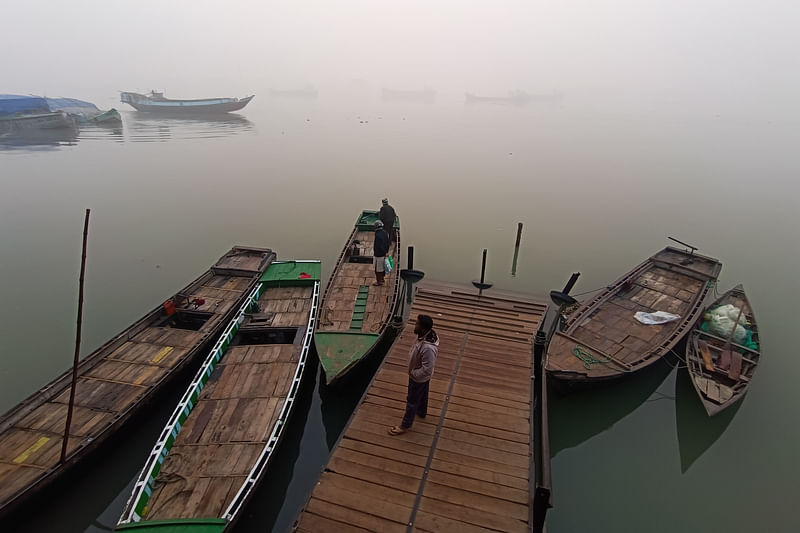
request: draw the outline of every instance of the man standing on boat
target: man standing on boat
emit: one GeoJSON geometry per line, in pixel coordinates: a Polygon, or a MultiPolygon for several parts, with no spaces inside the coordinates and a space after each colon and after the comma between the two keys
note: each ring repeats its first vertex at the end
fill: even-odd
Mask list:
{"type": "Polygon", "coordinates": [[[393,207],[388,203],[388,199],[384,198],[382,201],[382,206],[379,211],[379,219],[383,222],[384,228],[390,238],[391,242],[396,242],[396,232],[394,228],[396,213],[393,207]]]}
{"type": "Polygon", "coordinates": [[[385,271],[385,259],[390,247],[390,240],[388,235],[384,229],[384,223],[379,220],[375,222],[375,234],[373,250],[373,258],[376,281],[373,285],[380,286],[384,285],[385,271]]]}
{"type": "Polygon", "coordinates": [[[412,427],[415,415],[423,419],[427,416],[428,397],[430,380],[433,374],[438,351],[439,341],[438,336],[433,329],[433,319],[427,315],[419,314],[413,331],[418,337],[409,354],[408,372],[409,378],[405,415],[400,425],[388,429],[389,435],[399,435],[408,431],[412,427]]]}

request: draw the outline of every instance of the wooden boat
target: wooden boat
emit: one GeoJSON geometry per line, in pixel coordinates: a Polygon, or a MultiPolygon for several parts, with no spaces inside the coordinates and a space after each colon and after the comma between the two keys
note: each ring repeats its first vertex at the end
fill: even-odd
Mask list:
{"type": "Polygon", "coordinates": [[[200,114],[228,113],[242,109],[251,101],[254,95],[241,98],[213,98],[188,100],[184,99],[166,99],[162,93],[153,91],[146,95],[133,92],[121,92],[121,102],[129,104],[138,111],[155,113],[172,114],[183,114],[187,115],[200,114]]]}
{"type": "Polygon", "coordinates": [[[198,356],[205,353],[254,287],[260,276],[276,255],[269,249],[234,247],[205,272],[174,296],[83,359],[79,365],[73,415],[65,462],[59,463],[71,386],[72,370],[67,371],[0,417],[0,518],[60,476],[98,447],[114,433],[181,369],[198,356]]]}
{"type": "MultiPolygon", "coordinates": [[[[707,308],[706,313],[695,323],[686,343],[686,363],[693,384],[709,416],[713,416],[738,401],[746,392],[760,358],[760,347],[758,328],[752,308],[741,284],[725,293],[707,308]],[[706,319],[708,312],[728,304],[734,306],[736,314],[741,310],[741,322],[745,322],[744,329],[745,339],[738,343],[709,331],[709,323],[706,319]]],[[[739,316],[732,316],[734,322],[739,316]]]]}
{"type": "Polygon", "coordinates": [[[378,211],[363,211],[356,221],[355,226],[336,264],[322,299],[320,315],[314,339],[317,353],[328,384],[333,384],[369,355],[387,332],[399,300],[400,279],[396,272],[400,262],[400,242],[399,219],[396,218],[394,228],[397,232],[397,241],[391,244],[390,252],[396,269],[385,276],[385,285],[374,286],[375,277],[373,263],[374,224],[378,219],[378,211]]]}
{"type": "Polygon", "coordinates": [[[550,340],[547,353],[547,370],[553,378],[569,382],[590,382],[617,378],[641,369],[655,362],[673,348],[695,322],[702,311],[704,303],[721,270],[721,264],[715,259],[668,246],[639,265],[594,297],[585,302],[572,314],[550,340]],[[648,325],[638,322],[634,313],[662,311],[678,315],[678,319],[658,325],[648,325]]]}
{"type": "Polygon", "coordinates": [[[470,93],[465,93],[465,99],[466,103],[495,103],[506,104],[523,105],[528,103],[531,99],[531,95],[522,91],[512,91],[506,96],[481,96],[470,93]]]}
{"type": "Polygon", "coordinates": [[[318,261],[275,261],[269,267],[219,339],[183,396],[149,456],[117,526],[118,531],[222,532],[232,525],[264,474],[283,433],[298,391],[311,345],[319,295],[321,266],[318,261]]]}

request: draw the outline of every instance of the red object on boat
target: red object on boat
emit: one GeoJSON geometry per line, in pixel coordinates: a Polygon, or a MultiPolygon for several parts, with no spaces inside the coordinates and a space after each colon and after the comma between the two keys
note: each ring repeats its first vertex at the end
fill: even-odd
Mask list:
{"type": "Polygon", "coordinates": [[[307,273],[303,272],[299,274],[299,279],[310,279],[311,277],[312,276],[307,273]]]}

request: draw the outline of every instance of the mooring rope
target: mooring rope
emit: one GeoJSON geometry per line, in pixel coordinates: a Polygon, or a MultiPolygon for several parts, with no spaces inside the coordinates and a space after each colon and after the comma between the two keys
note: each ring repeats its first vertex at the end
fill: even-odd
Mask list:
{"type": "Polygon", "coordinates": [[[586,350],[582,347],[576,345],[572,350],[572,352],[578,359],[582,361],[585,368],[587,369],[591,369],[591,365],[597,363],[605,364],[611,362],[608,358],[597,358],[590,352],[586,350]]]}

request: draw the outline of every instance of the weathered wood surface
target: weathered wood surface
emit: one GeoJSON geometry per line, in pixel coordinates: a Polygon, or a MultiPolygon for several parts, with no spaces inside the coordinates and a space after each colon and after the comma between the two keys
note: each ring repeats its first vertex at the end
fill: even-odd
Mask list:
{"type": "MultiPolygon", "coordinates": [[[[167,317],[160,307],[85,358],[80,365],[75,397],[75,406],[68,445],[67,465],[74,462],[99,444],[126,421],[140,403],[199,352],[216,335],[274,257],[270,250],[235,248],[216,263],[238,267],[231,275],[216,275],[210,270],[178,292],[189,299],[177,303],[178,313],[184,308],[211,313],[211,317],[196,331],[158,325],[167,317]],[[196,308],[188,302],[200,297],[206,302],[196,308]]],[[[70,389],[69,372],[61,376],[5,414],[0,419],[0,516],[25,497],[61,473],[65,467],[59,461],[70,389]]]]}
{"type": "Polygon", "coordinates": [[[300,332],[291,344],[244,344],[240,334],[215,368],[195,407],[183,425],[158,474],[143,520],[179,518],[220,517],[231,502],[258,458],[270,436],[288,395],[302,347],[303,337],[312,307],[313,286],[266,289],[259,299],[260,314],[274,313],[270,327],[295,328],[300,332]]]}
{"type": "Polygon", "coordinates": [[[423,281],[417,292],[410,320],[395,343],[353,417],[296,524],[296,530],[305,532],[328,531],[528,531],[529,473],[533,450],[530,436],[532,351],[533,337],[546,309],[546,303],[499,291],[488,291],[479,299],[473,290],[458,286],[423,281]],[[415,339],[413,318],[420,313],[432,315],[440,341],[439,353],[430,387],[428,416],[423,420],[418,418],[409,432],[399,436],[387,435],[388,427],[399,424],[404,412],[408,379],[406,358],[415,339]]]}
{"type": "Polygon", "coordinates": [[[658,360],[684,336],[702,310],[703,303],[721,268],[717,260],[696,255],[690,264],[681,264],[689,255],[677,250],[668,248],[652,257],[615,282],[605,291],[586,302],[569,318],[565,328],[551,338],[547,353],[547,370],[556,379],[577,380],[597,380],[613,378],[638,370],[658,360]],[[678,320],[660,325],[644,325],[633,317],[638,311],[647,312],[664,311],[681,316],[678,320]],[[582,360],[573,352],[578,347],[589,361],[582,360]]]}
{"type": "MultiPolygon", "coordinates": [[[[379,334],[390,319],[396,305],[398,288],[397,268],[385,276],[385,283],[381,286],[372,285],[376,281],[374,269],[371,259],[373,253],[374,231],[356,231],[347,244],[342,258],[329,282],[322,304],[317,331],[343,331],[379,334]],[[360,330],[350,330],[358,291],[360,286],[368,286],[369,290],[364,320],[360,330]],[[359,251],[359,256],[370,259],[370,263],[358,263],[348,262],[355,241],[359,241],[355,246],[359,251]]],[[[395,266],[398,267],[400,258],[397,243],[392,243],[389,254],[393,257],[395,266]]]]}

